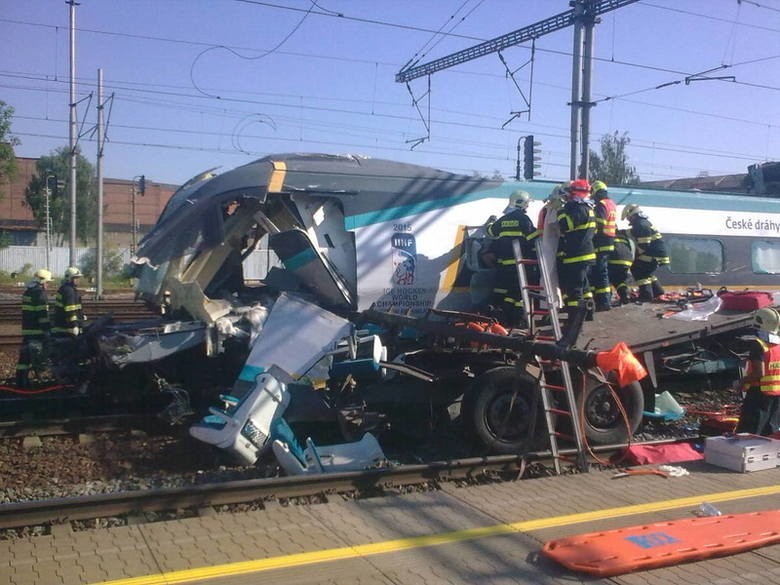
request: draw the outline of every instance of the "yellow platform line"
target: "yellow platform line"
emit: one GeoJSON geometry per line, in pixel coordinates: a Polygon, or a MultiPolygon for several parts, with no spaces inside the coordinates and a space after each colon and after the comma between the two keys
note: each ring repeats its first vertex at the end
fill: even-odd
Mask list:
{"type": "Polygon", "coordinates": [[[95,585],[174,585],[212,578],[235,576],[313,564],[358,558],[473,540],[493,536],[544,529],[579,523],[696,506],[704,500],[713,503],[780,494],[780,485],[713,493],[653,502],[531,520],[421,536],[397,539],[377,543],[336,548],[212,566],[161,573],[151,575],[107,581],[95,585]]]}

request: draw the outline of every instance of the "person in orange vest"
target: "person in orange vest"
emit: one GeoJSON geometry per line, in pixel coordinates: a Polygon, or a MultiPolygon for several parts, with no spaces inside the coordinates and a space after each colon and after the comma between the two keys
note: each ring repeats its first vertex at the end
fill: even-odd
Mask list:
{"type": "Polygon", "coordinates": [[[596,262],[590,268],[589,279],[594,297],[595,311],[610,311],[612,297],[608,269],[608,262],[610,254],[614,249],[614,242],[617,226],[617,210],[615,202],[609,198],[607,186],[603,181],[597,180],[591,185],[592,197],[595,203],[594,210],[596,221],[596,232],[594,236],[594,244],[596,255],[596,262]]]}
{"type": "Polygon", "coordinates": [[[590,199],[590,183],[585,179],[576,179],[569,184],[567,202],[556,214],[560,233],[557,256],[558,283],[560,287],[566,312],[570,313],[584,302],[591,301],[593,296],[588,279],[589,267],[595,262],[596,256],[593,240],[596,229],[596,221],[592,203],[590,199]]]}
{"type": "Polygon", "coordinates": [[[758,329],[755,343],[751,344],[747,373],[742,379],[740,387],[744,395],[739,420],[735,432],[769,436],[780,430],[780,338],[777,334],[780,330],[780,315],[776,309],[767,307],[757,310],[753,318],[753,323],[758,329]]]}

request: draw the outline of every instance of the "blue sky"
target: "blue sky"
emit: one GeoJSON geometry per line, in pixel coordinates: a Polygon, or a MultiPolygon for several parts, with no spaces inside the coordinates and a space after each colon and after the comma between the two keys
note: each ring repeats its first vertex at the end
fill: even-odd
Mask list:
{"type": "MultiPolygon", "coordinates": [[[[508,49],[502,54],[522,91],[531,97],[531,112],[504,124],[526,105],[497,55],[489,55],[431,75],[430,139],[411,149],[408,142],[427,134],[405,84],[395,82],[395,74],[416,54],[425,63],[568,10],[568,0],[315,0],[100,0],[81,0],[76,12],[76,72],[80,119],[86,132],[96,121],[96,70],[103,68],[106,96],[113,94],[104,162],[104,176],[127,179],[142,174],[152,181],[179,183],[210,167],[227,170],[271,153],[294,152],[350,153],[427,165],[454,172],[514,175],[518,140],[529,133],[541,142],[542,179],[568,178],[572,28],[564,29],[537,39],[532,70],[530,45],[508,49]]],[[[632,141],[628,154],[643,180],[746,172],[747,164],[780,158],[780,0],[644,0],[604,15],[595,32],[595,52],[591,147],[606,133],[627,132],[632,141]],[[708,77],[734,76],[734,80],[685,81],[686,77],[716,68],[708,77]]],[[[16,109],[12,131],[21,141],[17,155],[38,157],[68,143],[69,12],[64,0],[4,1],[0,16],[0,35],[9,49],[0,53],[0,98],[16,109]]],[[[81,137],[82,152],[94,163],[96,147],[92,134],[81,137]]],[[[418,98],[428,89],[426,77],[409,84],[418,98]]]]}

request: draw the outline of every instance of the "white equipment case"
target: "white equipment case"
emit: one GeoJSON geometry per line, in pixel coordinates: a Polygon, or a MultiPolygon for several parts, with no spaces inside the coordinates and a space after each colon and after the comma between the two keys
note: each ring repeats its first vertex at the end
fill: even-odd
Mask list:
{"type": "Polygon", "coordinates": [[[780,440],[746,433],[742,433],[731,436],[711,437],[705,438],[704,455],[705,461],[713,465],[744,473],[748,472],[776,468],[780,463],[780,440]]]}

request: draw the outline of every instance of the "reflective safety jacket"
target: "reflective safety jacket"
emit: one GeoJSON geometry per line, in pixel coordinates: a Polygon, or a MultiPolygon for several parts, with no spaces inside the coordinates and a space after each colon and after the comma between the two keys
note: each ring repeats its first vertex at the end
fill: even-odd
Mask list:
{"type": "Polygon", "coordinates": [[[669,258],[666,246],[661,234],[655,229],[647,218],[640,215],[636,215],[629,219],[631,233],[637,245],[636,255],[636,259],[642,261],[649,262],[654,259],[660,265],[669,263],[669,258]]]}
{"type": "Polygon", "coordinates": [[[40,340],[44,335],[50,331],[51,323],[50,325],[48,300],[45,289],[39,282],[30,282],[22,295],[22,335],[25,341],[40,340]]]}
{"type": "Polygon", "coordinates": [[[561,234],[559,239],[557,257],[563,264],[571,264],[581,262],[594,262],[596,257],[593,241],[596,229],[595,215],[591,204],[583,200],[571,199],[558,211],[557,218],[561,234]]]}
{"type": "Polygon", "coordinates": [[[614,246],[613,242],[616,234],[617,224],[617,215],[616,204],[610,198],[606,197],[595,203],[594,211],[596,220],[597,230],[594,239],[594,246],[597,253],[611,251],[614,246]]]}
{"type": "Polygon", "coordinates": [[[536,259],[535,241],[540,235],[540,231],[536,229],[532,221],[525,211],[520,209],[515,209],[498,219],[489,226],[487,232],[490,237],[496,238],[491,247],[491,251],[495,252],[498,265],[503,266],[515,266],[514,250],[511,243],[515,238],[520,241],[522,257],[536,259]]]}
{"type": "Polygon", "coordinates": [[[632,265],[634,258],[634,244],[627,232],[624,230],[618,230],[613,241],[613,250],[609,252],[608,260],[608,264],[630,266],[632,265]]]}
{"type": "MultiPolygon", "coordinates": [[[[769,344],[760,339],[756,339],[764,351],[762,357],[764,373],[760,379],[758,385],[761,392],[771,396],[780,396],[780,344],[769,344]]],[[[748,376],[752,373],[753,366],[752,361],[748,363],[748,376]]],[[[745,391],[752,385],[747,383],[742,386],[745,391]]]]}
{"type": "Polygon", "coordinates": [[[75,286],[70,280],[62,284],[58,290],[55,299],[54,321],[51,333],[63,335],[78,335],[83,319],[83,315],[81,301],[81,297],[75,286]]]}

